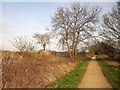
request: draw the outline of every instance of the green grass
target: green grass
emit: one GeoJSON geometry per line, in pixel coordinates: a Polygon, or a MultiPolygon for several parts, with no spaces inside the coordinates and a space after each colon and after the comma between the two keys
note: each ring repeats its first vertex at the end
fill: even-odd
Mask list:
{"type": "Polygon", "coordinates": [[[56,56],[56,59],[59,60],[64,60],[66,58],[62,56],[56,56]]]}
{"type": "Polygon", "coordinates": [[[47,87],[50,88],[77,88],[79,83],[81,80],[87,68],[88,64],[88,62],[91,60],[89,59],[88,58],[84,60],[77,64],[74,70],[73,70],[67,74],[63,76],[59,79],[52,83],[52,84],[47,87]]]}
{"type": "Polygon", "coordinates": [[[112,65],[108,65],[105,60],[100,60],[98,61],[100,65],[101,66],[104,73],[108,80],[112,86],[113,88],[117,88],[118,89],[119,88],[120,90],[120,71],[114,68],[113,67],[112,65]]]}

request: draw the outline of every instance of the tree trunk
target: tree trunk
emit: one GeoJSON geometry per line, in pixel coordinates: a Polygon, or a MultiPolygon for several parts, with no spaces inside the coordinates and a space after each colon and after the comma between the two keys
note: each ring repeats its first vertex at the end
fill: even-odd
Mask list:
{"type": "MultiPolygon", "coordinates": [[[[73,30],[74,28],[73,32],[72,43],[72,57],[74,61],[75,58],[75,31],[76,31],[74,26],[73,30]]],[[[75,24],[76,26],[76,23],[75,24]]]]}
{"type": "Polygon", "coordinates": [[[76,44],[75,53],[75,58],[77,58],[77,51],[78,53],[77,49],[77,45],[76,44]]]}
{"type": "Polygon", "coordinates": [[[68,38],[66,36],[66,42],[68,49],[68,51],[70,59],[72,59],[72,56],[70,48],[68,41],[68,38]]]}
{"type": "Polygon", "coordinates": [[[78,42],[79,34],[81,32],[78,31],[76,39],[75,48],[75,58],[77,58],[77,52],[79,51],[77,51],[79,40],[78,42]]]}
{"type": "Polygon", "coordinates": [[[46,49],[46,44],[44,42],[43,47],[44,52],[46,49]]]}
{"type": "Polygon", "coordinates": [[[74,45],[73,43],[72,50],[72,58],[74,61],[75,57],[75,50],[74,45]]]}
{"type": "Polygon", "coordinates": [[[45,48],[44,46],[44,50],[45,52],[45,48]]]}
{"type": "Polygon", "coordinates": [[[71,60],[72,58],[72,56],[69,44],[68,43],[67,41],[68,50],[70,58],[71,60]]]}
{"type": "Polygon", "coordinates": [[[67,46],[70,59],[72,59],[72,54],[70,48],[70,46],[68,42],[68,32],[66,30],[66,42],[67,46]]]}

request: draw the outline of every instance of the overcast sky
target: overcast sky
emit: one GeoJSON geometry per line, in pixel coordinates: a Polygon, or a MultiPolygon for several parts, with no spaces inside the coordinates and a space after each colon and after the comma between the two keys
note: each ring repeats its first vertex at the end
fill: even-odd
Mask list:
{"type": "MultiPolygon", "coordinates": [[[[0,3],[0,21],[0,49],[2,49],[7,50],[5,49],[11,50],[15,50],[15,49],[9,41],[13,39],[13,37],[20,36],[26,36],[30,37],[33,36],[34,33],[43,33],[47,32],[45,30],[46,26],[49,27],[50,27],[51,23],[51,17],[53,17],[57,7],[61,6],[68,7],[72,4],[69,2],[36,2],[14,2],[15,0],[10,0],[12,1],[10,2],[7,1],[9,0],[5,0],[5,1],[0,3]]],[[[88,4],[93,5],[97,5],[102,7],[102,11],[101,15],[110,11],[111,9],[115,4],[114,2],[91,2],[88,4]]],[[[55,43],[57,43],[53,41],[54,44],[51,44],[49,48],[53,50],[54,49],[56,48],[55,43]]],[[[83,2],[79,2],[82,4],[83,4],[83,2]]],[[[18,1],[20,0],[16,0],[18,1]]],[[[31,1],[33,0],[29,0],[31,1]]],[[[86,3],[88,3],[87,1],[86,3]]]]}

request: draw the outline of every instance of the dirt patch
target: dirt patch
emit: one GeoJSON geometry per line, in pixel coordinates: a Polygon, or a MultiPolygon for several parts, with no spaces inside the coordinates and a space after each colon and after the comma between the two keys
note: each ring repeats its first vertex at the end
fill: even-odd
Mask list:
{"type": "Polygon", "coordinates": [[[2,53],[2,83],[4,88],[43,88],[50,84],[52,82],[69,72],[74,68],[76,64],[74,63],[69,62],[66,60],[56,60],[54,57],[54,56],[47,52],[29,54],[25,54],[21,55],[20,53],[10,52],[6,52],[2,53]]]}

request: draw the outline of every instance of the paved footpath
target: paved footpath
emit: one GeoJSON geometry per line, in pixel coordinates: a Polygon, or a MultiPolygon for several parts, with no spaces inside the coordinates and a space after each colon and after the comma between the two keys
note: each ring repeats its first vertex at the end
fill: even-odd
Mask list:
{"type": "Polygon", "coordinates": [[[104,75],[101,68],[96,60],[91,60],[89,63],[88,67],[82,80],[78,87],[79,88],[113,88],[111,86],[104,75]]]}

